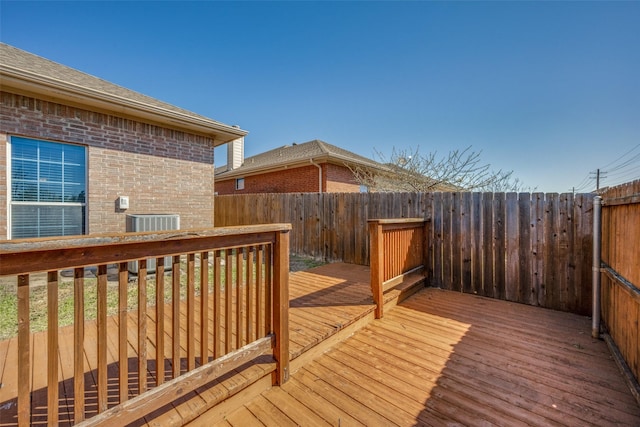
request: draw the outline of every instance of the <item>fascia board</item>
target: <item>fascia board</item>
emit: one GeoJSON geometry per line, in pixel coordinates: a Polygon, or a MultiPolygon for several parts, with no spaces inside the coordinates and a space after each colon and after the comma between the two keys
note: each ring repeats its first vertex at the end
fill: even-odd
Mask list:
{"type": "Polygon", "coordinates": [[[70,101],[83,106],[94,107],[99,109],[152,121],[158,123],[168,125],[187,131],[212,137],[214,141],[214,146],[221,145],[247,135],[246,131],[208,119],[191,116],[178,112],[140,102],[55,79],[42,76],[2,65],[0,65],[0,89],[7,90],[13,88],[35,94],[47,96],[65,101],[70,101]]]}

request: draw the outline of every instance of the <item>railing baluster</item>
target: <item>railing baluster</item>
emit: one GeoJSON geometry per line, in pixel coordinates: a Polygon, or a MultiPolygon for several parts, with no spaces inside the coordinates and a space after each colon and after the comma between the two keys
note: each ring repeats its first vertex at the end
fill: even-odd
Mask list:
{"type": "Polygon", "coordinates": [[[173,257],[172,274],[172,354],[173,378],[177,378],[180,374],[181,370],[180,351],[180,274],[180,256],[178,255],[173,257]]]}
{"type": "Polygon", "coordinates": [[[221,356],[221,326],[222,322],[221,297],[221,251],[217,249],[214,253],[214,283],[213,289],[214,295],[213,302],[214,306],[213,321],[213,358],[215,359],[221,356]]]}
{"type": "Polygon", "coordinates": [[[272,332],[272,318],[273,314],[271,309],[272,307],[272,292],[273,290],[272,285],[273,281],[271,265],[271,255],[273,247],[272,245],[266,245],[265,260],[265,317],[265,327],[264,332],[265,336],[272,332]]]}
{"type": "Polygon", "coordinates": [[[291,226],[276,225],[249,227],[238,232],[240,239],[236,240],[235,231],[213,230],[176,236],[139,235],[43,241],[12,246],[12,242],[0,244],[0,274],[18,276],[18,319],[17,354],[17,417],[19,425],[30,425],[34,416],[41,417],[41,409],[31,403],[34,381],[43,382],[44,372],[35,372],[32,367],[46,367],[47,403],[47,422],[53,426],[60,420],[61,399],[73,406],[70,422],[104,425],[122,420],[134,421],[147,414],[141,411],[158,409],[182,396],[183,390],[190,392],[208,382],[209,365],[220,375],[261,355],[273,354],[278,366],[277,383],[285,381],[288,374],[288,344],[286,320],[288,305],[288,248],[284,253],[277,234],[291,226]],[[33,355],[33,336],[30,330],[30,275],[35,265],[47,273],[47,319],[48,325],[46,351],[33,355]],[[73,344],[61,348],[59,329],[59,273],[60,269],[73,269],[73,344]],[[87,266],[97,266],[96,289],[96,338],[88,341],[85,319],[85,270],[87,266]],[[107,267],[115,263],[118,267],[117,314],[111,318],[108,314],[111,291],[107,267]],[[109,362],[114,355],[117,359],[119,405],[110,409],[109,362]],[[60,396],[61,367],[73,359],[73,388],[68,396],[60,396]],[[171,285],[172,301],[171,315],[166,307],[165,274],[165,258],[173,256],[171,285]],[[147,288],[149,258],[156,262],[155,299],[150,302],[147,288]],[[137,262],[138,272],[136,284],[129,288],[129,262],[137,262]],[[137,288],[137,314],[129,311],[129,291],[137,288]],[[155,371],[148,366],[149,344],[156,344],[155,371]],[[173,367],[173,377],[178,381],[167,381],[166,367],[169,357],[173,367]],[[111,341],[109,322],[117,323],[118,337],[111,341]],[[196,278],[195,256],[200,256],[200,279],[196,278]],[[200,306],[196,307],[196,280],[200,287],[200,306]],[[149,323],[155,317],[155,331],[148,331],[149,323]],[[135,357],[137,367],[129,367],[130,357],[135,357]],[[187,334],[185,341],[179,338],[184,327],[187,334]],[[279,341],[277,350],[272,347],[272,340],[279,341]],[[217,361],[211,361],[211,345],[217,361]],[[213,280],[213,299],[208,285],[213,280]],[[184,277],[186,294],[181,294],[184,277]],[[184,276],[180,266],[186,260],[184,276]],[[95,374],[95,383],[86,383],[95,374]],[[155,374],[155,381],[149,382],[149,376],[155,374]],[[171,350],[165,340],[172,339],[171,350]],[[46,365],[42,364],[42,357],[47,357],[46,365]],[[32,381],[31,375],[41,375],[32,381]],[[213,279],[208,277],[212,267],[213,279]],[[187,357],[181,360],[183,350],[187,357]],[[210,326],[214,336],[212,344],[210,326]],[[214,300],[211,309],[209,298],[214,300]]]}
{"type": "Polygon", "coordinates": [[[31,401],[30,395],[31,389],[31,371],[30,362],[31,356],[30,347],[30,331],[29,274],[18,276],[17,298],[18,306],[18,410],[18,426],[26,426],[30,425],[31,401]]]}
{"type": "Polygon", "coordinates": [[[245,253],[243,248],[238,248],[236,254],[236,305],[235,303],[236,311],[236,349],[240,348],[243,344],[244,318],[243,288],[242,283],[244,276],[243,272],[244,256],[245,253]]]}
{"type": "Polygon", "coordinates": [[[58,383],[58,344],[59,340],[58,313],[58,270],[47,272],[47,353],[48,391],[48,422],[50,425],[58,423],[59,414],[58,405],[59,392],[58,383]]]}
{"type": "Polygon", "coordinates": [[[246,317],[247,321],[246,326],[246,338],[248,342],[254,341],[254,319],[253,315],[254,297],[253,274],[255,266],[254,265],[254,246],[247,247],[247,251],[246,287],[246,317]]]}
{"type": "Polygon", "coordinates": [[[138,261],[139,265],[138,276],[138,359],[138,394],[144,393],[147,389],[147,302],[147,259],[142,259],[138,261]]]}
{"type": "Polygon", "coordinates": [[[189,253],[187,256],[187,326],[186,330],[187,332],[187,371],[195,370],[195,315],[194,311],[195,307],[195,253],[189,253]]]}
{"type": "Polygon", "coordinates": [[[201,313],[200,326],[200,339],[201,343],[200,354],[200,364],[203,365],[208,363],[208,331],[209,319],[208,304],[209,296],[208,292],[209,280],[209,264],[208,262],[209,252],[201,252],[200,257],[200,289],[201,305],[200,309],[201,313]]]}
{"type": "Polygon", "coordinates": [[[127,322],[128,302],[128,266],[127,262],[119,262],[118,284],[119,288],[118,297],[118,312],[119,320],[118,324],[119,332],[119,347],[118,352],[119,356],[119,402],[122,403],[128,399],[128,332],[127,322]]]}
{"type": "Polygon", "coordinates": [[[233,290],[232,267],[232,249],[227,249],[225,259],[225,347],[224,345],[226,355],[231,351],[232,337],[232,307],[233,290]]]}
{"type": "Polygon", "coordinates": [[[164,347],[165,319],[165,315],[164,311],[165,305],[165,283],[164,276],[165,274],[164,257],[156,258],[156,278],[155,282],[156,288],[156,344],[156,385],[160,385],[164,383],[165,377],[164,347]]]}
{"type": "Polygon", "coordinates": [[[263,312],[263,303],[264,299],[263,294],[263,273],[264,245],[257,246],[256,263],[256,278],[255,282],[256,288],[256,339],[264,330],[264,324],[265,324],[263,312]]]}
{"type": "Polygon", "coordinates": [[[74,268],[74,422],[78,423],[84,420],[84,410],[85,406],[84,389],[84,298],[84,268],[74,268]]]}
{"type": "Polygon", "coordinates": [[[103,264],[98,266],[97,289],[97,325],[98,337],[97,341],[98,355],[97,370],[98,368],[98,412],[104,412],[108,407],[107,384],[107,265],[103,264]]]}

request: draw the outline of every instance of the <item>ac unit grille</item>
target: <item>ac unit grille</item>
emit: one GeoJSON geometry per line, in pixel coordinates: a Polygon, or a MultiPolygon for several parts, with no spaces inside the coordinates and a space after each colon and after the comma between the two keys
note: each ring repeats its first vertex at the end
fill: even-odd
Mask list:
{"type": "MultiPolygon", "coordinates": [[[[156,231],[180,230],[180,217],[176,214],[128,214],[126,217],[126,232],[133,232],[156,231]]],[[[147,273],[155,273],[156,263],[156,259],[147,259],[147,273]]],[[[128,263],[129,273],[138,274],[138,261],[133,261],[128,263]]],[[[170,270],[172,264],[171,257],[165,257],[165,270],[170,270]]]]}

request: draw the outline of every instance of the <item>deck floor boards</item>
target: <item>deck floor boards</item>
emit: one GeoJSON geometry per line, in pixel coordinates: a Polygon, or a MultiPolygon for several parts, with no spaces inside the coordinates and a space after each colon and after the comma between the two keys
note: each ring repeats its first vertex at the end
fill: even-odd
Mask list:
{"type": "MultiPolygon", "coordinates": [[[[623,380],[605,344],[590,337],[590,318],[436,289],[425,289],[385,312],[384,319],[371,322],[367,326],[292,373],[290,381],[259,394],[221,420],[219,411],[207,409],[274,369],[272,360],[233,371],[134,424],[139,425],[178,425],[189,421],[193,425],[247,426],[326,425],[354,426],[371,425],[529,425],[542,426],[571,425],[640,425],[640,410],[623,380]]],[[[292,360],[314,347],[321,354],[324,340],[373,313],[368,267],[341,264],[330,264],[290,274],[290,356],[292,360]]],[[[0,426],[15,426],[16,363],[17,345],[15,338],[0,343],[0,412],[0,426]]],[[[60,425],[68,425],[73,417],[73,328],[61,328],[59,355],[60,425]]],[[[109,407],[117,403],[118,382],[117,343],[118,317],[108,318],[109,407]]],[[[129,396],[137,393],[137,312],[128,312],[129,396]]],[[[95,412],[95,349],[85,348],[87,416],[95,412]]],[[[149,306],[146,317],[148,338],[147,347],[149,386],[155,385],[155,310],[149,306]]],[[[32,372],[38,379],[46,365],[46,333],[36,333],[31,336],[33,347],[32,372]]],[[[33,423],[46,424],[46,384],[34,381],[33,423]]],[[[171,310],[166,309],[164,350],[166,379],[171,379],[171,310]]],[[[199,357],[199,302],[194,305],[196,322],[195,355],[199,357]]],[[[181,315],[181,350],[186,355],[186,319],[181,315]]],[[[96,339],[95,323],[87,322],[85,333],[88,341],[96,339]]],[[[209,319],[213,319],[213,301],[208,302],[209,319]]],[[[213,331],[209,332],[208,346],[213,351],[213,331]]],[[[234,319],[233,346],[237,332],[234,319]]],[[[225,336],[224,323],[220,332],[225,336]]]]}
{"type": "MultiPolygon", "coordinates": [[[[373,322],[295,373],[284,386],[263,392],[259,402],[276,400],[279,408],[290,417],[298,414],[301,405],[324,420],[317,423],[308,418],[306,425],[413,425],[500,425],[569,426],[640,425],[640,408],[629,391],[604,342],[590,337],[590,318],[470,295],[428,288],[411,297],[386,313],[384,318],[373,322]]],[[[257,403],[250,401],[243,408],[243,422],[249,422],[245,408],[260,422],[266,424],[270,413],[250,410],[257,403]]],[[[205,414],[189,425],[211,425],[212,419],[205,414]]],[[[220,425],[244,425],[234,422],[235,414],[231,413],[220,425]]]]}

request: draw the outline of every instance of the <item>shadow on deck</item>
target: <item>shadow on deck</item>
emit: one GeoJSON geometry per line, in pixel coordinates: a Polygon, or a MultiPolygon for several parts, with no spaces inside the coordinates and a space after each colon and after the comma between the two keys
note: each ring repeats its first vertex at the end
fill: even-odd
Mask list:
{"type": "MultiPolygon", "coordinates": [[[[518,425],[640,425],[640,410],[628,390],[605,344],[590,337],[590,322],[587,318],[528,306],[433,289],[423,290],[386,313],[382,320],[374,321],[374,309],[367,267],[345,264],[331,264],[290,274],[290,308],[289,312],[291,379],[281,387],[271,387],[270,373],[275,368],[271,357],[239,368],[138,421],[136,425],[233,425],[418,425],[485,424],[518,425]]],[[[0,354],[9,356],[2,360],[0,381],[6,385],[0,389],[0,426],[16,426],[15,385],[10,341],[0,342],[0,354]]],[[[73,382],[68,379],[60,382],[60,425],[69,425],[73,409],[73,382]]],[[[46,387],[33,392],[33,425],[46,425],[46,387]]],[[[118,403],[117,364],[112,363],[109,370],[109,405],[118,403]]],[[[137,358],[129,357],[129,390],[134,393],[137,386],[137,358]]],[[[85,373],[85,389],[95,390],[96,371],[85,373]]],[[[87,417],[96,413],[96,405],[90,392],[87,396],[87,417]]],[[[153,360],[149,360],[146,372],[152,386],[156,370],[153,360]]],[[[44,359],[33,361],[34,370],[46,364],[46,352],[35,352],[44,359]]],[[[391,307],[402,291],[391,291],[385,297],[391,307]]],[[[61,349],[60,356],[73,357],[69,350],[61,349]]],[[[164,370],[168,374],[173,369],[168,360],[164,370]]],[[[34,343],[43,338],[34,333],[34,343]]]]}
{"type": "Polygon", "coordinates": [[[589,318],[518,304],[429,288],[421,291],[387,313],[383,319],[372,322],[355,334],[303,366],[281,387],[275,387],[246,402],[242,406],[220,418],[219,414],[206,413],[189,425],[245,426],[250,425],[396,425],[405,426],[424,425],[445,426],[452,425],[567,426],[640,425],[640,409],[628,389],[604,342],[591,338],[589,318]]]}

